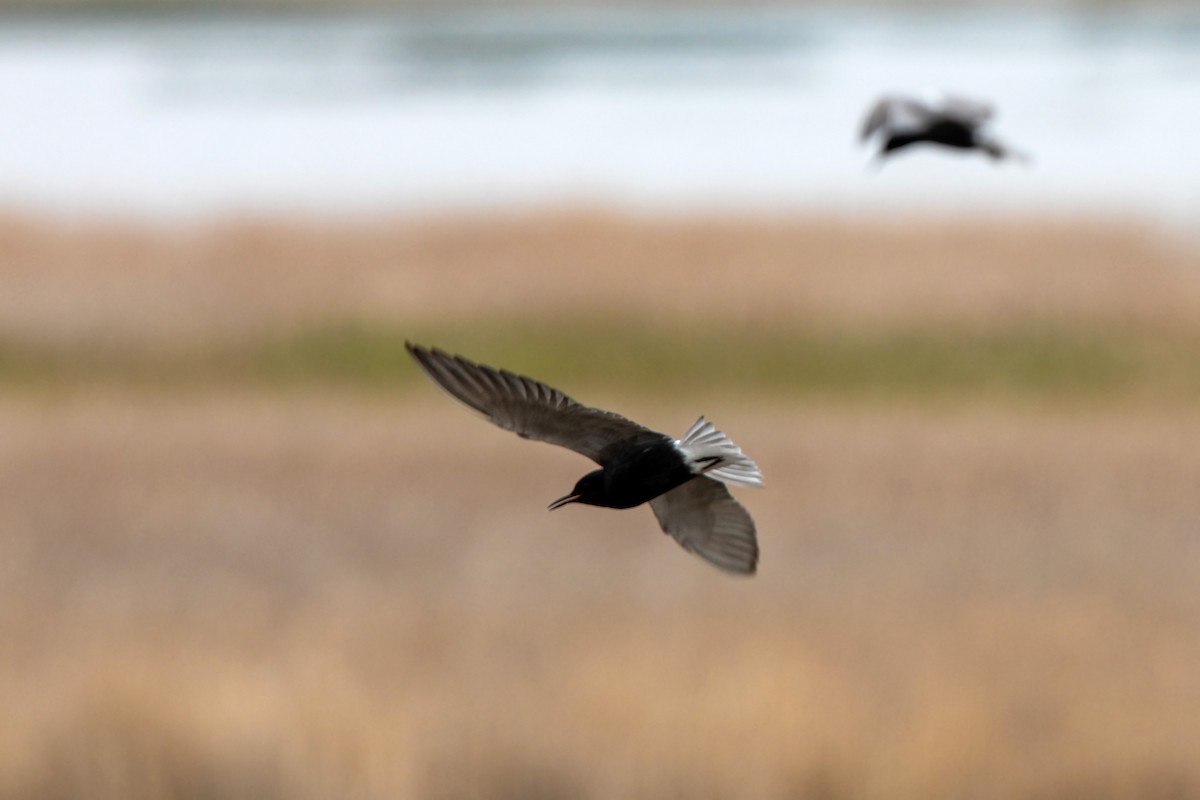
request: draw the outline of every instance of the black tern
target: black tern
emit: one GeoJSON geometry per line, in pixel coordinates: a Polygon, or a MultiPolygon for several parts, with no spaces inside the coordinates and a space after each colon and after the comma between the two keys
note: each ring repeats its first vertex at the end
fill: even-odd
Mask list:
{"type": "Polygon", "coordinates": [[[964,150],[978,150],[996,160],[1012,159],[1026,161],[1027,157],[1001,143],[982,129],[996,114],[991,104],[956,96],[946,96],[935,102],[927,102],[916,98],[893,95],[885,95],[876,101],[865,117],[859,138],[863,143],[878,133],[881,145],[876,157],[881,160],[904,147],[923,143],[964,150]]]}
{"type": "Polygon", "coordinates": [[[748,575],[755,573],[759,554],[754,521],[731,495],[725,484],[760,487],[764,484],[759,467],[724,434],[701,416],[679,441],[611,412],[584,406],[562,392],[533,379],[475,363],[463,357],[406,343],[408,352],[426,374],[444,390],[497,425],[524,438],[548,442],[574,450],[601,465],[578,480],[571,492],[548,505],[551,511],[573,502],[625,510],[648,502],[662,529],[683,546],[726,572],[748,575]]]}

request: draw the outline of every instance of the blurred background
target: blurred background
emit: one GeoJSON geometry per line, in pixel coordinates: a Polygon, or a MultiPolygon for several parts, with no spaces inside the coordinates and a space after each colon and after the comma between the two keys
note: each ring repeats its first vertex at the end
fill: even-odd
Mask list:
{"type": "Polygon", "coordinates": [[[1193,3],[718,3],[451,2],[76,2],[0,3],[0,770],[0,796],[16,800],[304,798],[555,799],[776,798],[1185,798],[1200,793],[1200,282],[1200,7],[1193,3]],[[761,572],[747,581],[719,574],[660,533],[650,510],[543,509],[591,466],[569,451],[524,442],[476,418],[419,375],[402,348],[406,338],[526,374],[676,436],[705,413],[763,467],[768,489],[736,493],[759,523],[761,572]],[[912,150],[875,169],[856,132],[877,95],[932,87],[994,101],[996,136],[1033,156],[1031,164],[993,164],[978,155],[912,150]]]}

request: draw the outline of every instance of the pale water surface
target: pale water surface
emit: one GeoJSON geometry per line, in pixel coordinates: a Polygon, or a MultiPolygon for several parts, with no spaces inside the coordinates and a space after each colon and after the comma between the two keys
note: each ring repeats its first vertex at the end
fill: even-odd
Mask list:
{"type": "Polygon", "coordinates": [[[1128,213],[1179,225],[1200,217],[1200,15],[1011,12],[828,13],[764,12],[546,13],[445,15],[331,14],[304,16],[221,16],[10,18],[0,24],[0,202],[8,208],[171,216],[283,211],[409,213],[467,208],[592,203],[669,210],[703,209],[1026,213],[1128,213]],[[1000,107],[995,133],[1033,155],[1033,165],[995,167],[981,158],[913,152],[876,171],[854,139],[864,107],[880,92],[936,87],[990,98],[1000,107]]]}

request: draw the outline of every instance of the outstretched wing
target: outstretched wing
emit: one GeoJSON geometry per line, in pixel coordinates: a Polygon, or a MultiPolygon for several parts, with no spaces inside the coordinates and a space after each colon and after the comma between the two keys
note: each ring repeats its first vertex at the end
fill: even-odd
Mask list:
{"type": "Polygon", "coordinates": [[[480,365],[462,357],[406,343],[408,352],[427,375],[444,390],[500,427],[529,439],[544,441],[571,449],[600,463],[600,453],[612,443],[650,430],[612,412],[582,405],[560,391],[530,378],[480,365]]]}
{"type": "Polygon", "coordinates": [[[733,573],[751,575],[755,573],[759,554],[754,523],[747,511],[734,499],[723,483],[703,476],[693,479],[649,502],[664,532],[674,537],[686,550],[695,553],[722,570],[733,573]]]}
{"type": "Polygon", "coordinates": [[[884,95],[873,104],[864,118],[860,132],[860,141],[865,141],[878,131],[886,129],[893,132],[920,127],[927,125],[932,112],[929,107],[916,99],[892,95],[884,95]]]}
{"type": "Polygon", "coordinates": [[[994,106],[987,102],[959,95],[945,94],[942,98],[937,110],[943,116],[968,126],[977,127],[982,125],[992,119],[996,115],[994,106]]]}

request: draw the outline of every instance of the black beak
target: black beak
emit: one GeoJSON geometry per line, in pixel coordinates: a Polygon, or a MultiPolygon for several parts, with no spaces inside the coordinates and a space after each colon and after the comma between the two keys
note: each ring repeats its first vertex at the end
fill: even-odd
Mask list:
{"type": "Polygon", "coordinates": [[[570,503],[576,502],[580,499],[581,495],[576,493],[572,493],[556,500],[548,506],[548,510],[554,510],[570,503]]]}

